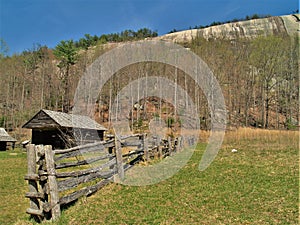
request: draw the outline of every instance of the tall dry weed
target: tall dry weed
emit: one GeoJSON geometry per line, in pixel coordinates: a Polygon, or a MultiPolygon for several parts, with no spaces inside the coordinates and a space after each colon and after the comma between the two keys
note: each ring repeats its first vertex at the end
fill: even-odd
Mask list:
{"type": "Polygon", "coordinates": [[[227,131],[225,135],[224,142],[223,142],[225,146],[235,145],[239,146],[240,145],[252,145],[256,147],[264,147],[264,146],[280,148],[299,148],[299,134],[300,134],[298,130],[294,131],[284,130],[270,130],[266,129],[244,128],[239,128],[235,130],[227,131]]]}

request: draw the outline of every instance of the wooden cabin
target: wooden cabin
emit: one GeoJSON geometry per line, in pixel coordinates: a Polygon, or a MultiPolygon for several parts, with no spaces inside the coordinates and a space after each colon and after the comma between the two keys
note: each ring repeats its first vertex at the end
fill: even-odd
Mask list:
{"type": "Polygon", "coordinates": [[[32,129],[32,144],[52,145],[53,149],[62,149],[79,145],[84,144],[91,143],[103,140],[104,132],[107,129],[101,125],[87,116],[78,115],[70,114],[42,109],[26,123],[22,126],[25,128],[32,129]]]}
{"type": "Polygon", "coordinates": [[[5,130],[4,128],[0,128],[0,151],[5,151],[7,147],[8,142],[9,143],[11,143],[12,149],[14,149],[15,143],[17,140],[9,135],[5,130]]]}

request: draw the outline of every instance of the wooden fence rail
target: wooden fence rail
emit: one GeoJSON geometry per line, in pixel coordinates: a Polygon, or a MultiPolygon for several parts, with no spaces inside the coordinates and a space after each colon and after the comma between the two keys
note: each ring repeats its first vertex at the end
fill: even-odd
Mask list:
{"type": "Polygon", "coordinates": [[[112,181],[124,179],[125,172],[137,163],[141,161],[147,161],[155,157],[162,158],[171,155],[182,147],[182,139],[178,138],[174,140],[158,140],[154,138],[150,141],[146,134],[138,134],[129,136],[112,138],[108,140],[61,150],[52,150],[52,146],[35,145],[31,144],[27,146],[28,173],[24,179],[28,180],[29,192],[24,196],[30,199],[30,207],[25,211],[29,214],[38,222],[51,219],[55,220],[60,217],[61,211],[61,207],[74,201],[83,196],[91,195],[112,181]]]}

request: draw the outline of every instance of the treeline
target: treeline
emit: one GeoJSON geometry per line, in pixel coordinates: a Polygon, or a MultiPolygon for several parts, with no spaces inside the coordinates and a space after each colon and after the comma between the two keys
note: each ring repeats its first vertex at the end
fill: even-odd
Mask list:
{"type": "Polygon", "coordinates": [[[63,111],[69,111],[70,109],[72,94],[80,75],[82,75],[88,65],[98,56],[108,49],[104,44],[138,40],[158,36],[157,32],[151,30],[147,28],[142,28],[136,31],[130,30],[125,30],[119,33],[104,34],[99,36],[95,35],[86,34],[77,41],[71,40],[64,40],[57,44],[54,49],[50,49],[46,46],[42,46],[38,44],[34,44],[31,49],[24,50],[22,53],[8,56],[8,50],[9,48],[3,39],[0,39],[0,83],[1,87],[0,98],[0,127],[5,127],[8,129],[18,127],[34,112],[40,108],[45,108],[63,111]],[[88,51],[89,47],[94,47],[93,49],[88,51]]]}
{"type": "MultiPolygon", "coordinates": [[[[244,39],[228,40],[224,39],[206,40],[201,37],[197,37],[190,43],[183,44],[200,56],[212,69],[220,84],[225,98],[228,114],[228,126],[251,126],[265,128],[281,128],[290,129],[299,122],[299,71],[298,64],[299,55],[298,46],[299,42],[298,37],[293,37],[278,34],[277,36],[258,37],[253,39],[244,39]]],[[[0,126],[10,130],[19,127],[41,108],[67,112],[72,109],[72,101],[78,81],[90,64],[103,53],[116,46],[118,43],[98,44],[93,48],[79,48],[73,40],[60,42],[54,49],[50,49],[45,46],[36,45],[31,49],[23,52],[22,54],[4,57],[0,58],[0,126]]],[[[165,73],[160,73],[162,65],[155,65],[151,66],[147,65],[136,65],[142,68],[131,67],[125,68],[127,72],[121,71],[114,76],[111,82],[107,83],[105,91],[99,97],[97,113],[102,121],[107,121],[107,115],[113,95],[130,81],[144,76],[168,74],[169,78],[183,87],[197,104],[202,128],[209,128],[210,120],[209,108],[207,107],[206,100],[199,87],[193,86],[193,82],[188,75],[178,71],[174,74],[175,68],[164,65],[165,73]]]]}
{"type": "Polygon", "coordinates": [[[85,51],[80,51],[80,49],[75,47],[74,41],[70,40],[66,41],[61,41],[54,49],[50,49],[46,46],[36,45],[18,55],[2,57],[0,60],[0,84],[1,88],[0,97],[0,127],[4,127],[8,129],[13,129],[19,127],[36,112],[42,108],[51,109],[59,111],[68,111],[70,108],[71,100],[78,81],[80,77],[84,72],[87,66],[100,55],[109,49],[106,45],[98,45],[91,50],[85,51]]]}
{"type": "Polygon", "coordinates": [[[110,42],[117,42],[132,41],[139,40],[151,37],[155,37],[158,36],[158,33],[147,28],[142,28],[136,31],[132,30],[125,30],[119,33],[104,34],[99,36],[95,35],[93,36],[89,34],[85,34],[83,38],[81,38],[77,41],[74,41],[74,46],[78,48],[86,49],[91,46],[95,46],[99,44],[104,44],[110,42]]]}
{"type": "Polygon", "coordinates": [[[261,36],[251,40],[246,39],[226,40],[206,40],[201,37],[194,39],[189,47],[205,61],[213,71],[219,82],[222,88],[225,99],[228,112],[228,126],[251,126],[263,128],[283,128],[290,129],[299,124],[299,44],[299,36],[292,37],[287,35],[274,35],[272,36],[261,36]]]}
{"type": "MultiPolygon", "coordinates": [[[[227,111],[228,127],[250,126],[260,128],[283,129],[295,129],[299,123],[299,49],[299,38],[295,36],[290,36],[283,34],[268,36],[260,36],[254,39],[238,38],[234,40],[222,39],[204,39],[201,34],[190,43],[184,43],[183,45],[201,57],[209,66],[218,80],[224,95],[227,111]]],[[[210,129],[211,119],[206,97],[191,77],[173,66],[150,62],[132,65],[121,70],[107,83],[98,103],[106,106],[106,113],[110,107],[110,103],[118,91],[134,80],[151,76],[160,76],[164,73],[164,77],[181,86],[188,94],[198,109],[201,129],[210,129]]],[[[163,96],[157,96],[160,97],[151,103],[156,106],[156,111],[142,111],[140,117],[136,116],[132,122],[140,126],[149,122],[155,117],[159,117],[165,121],[168,127],[171,121],[173,127],[180,127],[180,121],[176,112],[171,112],[173,108],[164,106],[160,100],[163,96]]],[[[105,111],[102,107],[99,111],[101,122],[108,122],[109,115],[105,117],[105,111]]],[[[168,91],[173,94],[176,100],[176,89],[168,91]]],[[[182,105],[189,105],[184,99],[180,99],[182,105]]],[[[138,85],[135,90],[142,90],[138,85]]],[[[159,80],[157,86],[162,87],[159,80]]]]}
{"type": "MultiPolygon", "coordinates": [[[[221,25],[223,24],[237,22],[245,21],[254,19],[258,19],[271,17],[271,15],[264,15],[254,14],[251,16],[248,15],[244,18],[234,18],[234,19],[221,22],[219,21],[214,21],[211,23],[207,25],[197,25],[193,27],[189,27],[189,29],[201,29],[213,26],[221,25]]],[[[177,32],[182,30],[173,29],[167,33],[172,33],[177,32]]]]}

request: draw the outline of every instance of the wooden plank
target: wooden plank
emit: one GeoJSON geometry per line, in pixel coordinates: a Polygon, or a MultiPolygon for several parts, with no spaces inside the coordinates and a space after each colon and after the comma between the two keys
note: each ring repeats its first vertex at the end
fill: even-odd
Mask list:
{"type": "Polygon", "coordinates": [[[81,197],[85,195],[87,196],[92,194],[99,190],[101,188],[108,184],[112,181],[112,178],[108,178],[110,179],[106,179],[102,180],[95,185],[87,187],[84,188],[78,191],[76,191],[72,193],[61,198],[60,197],[59,203],[62,205],[64,205],[74,201],[81,197]]]}
{"type": "MultiPolygon", "coordinates": [[[[29,176],[33,174],[36,174],[37,170],[36,165],[36,159],[35,146],[34,144],[30,144],[26,146],[27,153],[28,173],[29,176]]],[[[32,179],[30,179],[29,181],[28,179],[29,188],[29,192],[31,193],[38,192],[38,185],[36,180],[32,179]]],[[[36,210],[36,211],[40,210],[40,206],[39,202],[37,198],[31,198],[30,201],[30,209],[32,210],[36,210]]],[[[36,220],[40,220],[42,218],[36,217],[35,218],[36,220]]],[[[39,216],[37,215],[32,213],[32,215],[34,215],[39,216]]]]}
{"type": "Polygon", "coordinates": [[[40,176],[37,174],[28,174],[24,176],[25,181],[26,180],[30,180],[37,181],[40,179],[40,176]]]}
{"type": "Polygon", "coordinates": [[[124,154],[123,153],[123,157],[128,157],[134,155],[136,155],[142,152],[144,152],[144,149],[143,148],[139,148],[133,151],[128,152],[130,153],[124,154]]]}
{"type": "Polygon", "coordinates": [[[52,205],[54,205],[51,211],[51,215],[53,220],[55,220],[59,218],[61,214],[61,212],[59,202],[59,196],[58,187],[56,179],[56,173],[54,163],[54,151],[53,153],[52,148],[50,145],[46,145],[45,147],[44,145],[45,151],[45,156],[47,171],[48,175],[48,179],[50,195],[51,202],[49,203],[52,205]]]}
{"type": "Polygon", "coordinates": [[[96,146],[100,146],[100,147],[102,146],[106,148],[111,147],[115,146],[114,145],[114,140],[109,140],[107,141],[103,141],[87,144],[74,147],[67,149],[60,150],[59,148],[59,150],[55,150],[53,151],[55,155],[58,154],[62,154],[67,153],[78,150],[83,151],[84,151],[84,149],[96,146]]]}
{"type": "Polygon", "coordinates": [[[139,138],[143,136],[143,134],[130,134],[132,135],[121,136],[120,139],[122,141],[132,138],[139,138]]]}
{"type": "Polygon", "coordinates": [[[142,142],[140,141],[133,141],[135,142],[131,141],[122,141],[122,146],[126,147],[130,147],[141,146],[142,144],[142,142]]]}
{"type": "Polygon", "coordinates": [[[113,159],[107,162],[102,165],[97,167],[84,170],[77,171],[65,172],[61,172],[56,174],[56,177],[59,178],[72,177],[76,177],[92,173],[98,172],[102,170],[107,167],[111,167],[109,166],[116,164],[116,160],[114,157],[113,159]]]}
{"type": "Polygon", "coordinates": [[[99,172],[92,173],[90,174],[77,177],[74,177],[60,181],[58,181],[58,190],[61,191],[70,190],[68,189],[74,188],[83,183],[86,183],[94,180],[100,178],[108,178],[114,175],[116,173],[113,171],[105,171],[107,172],[97,171],[99,172]]]}
{"type": "Polygon", "coordinates": [[[44,211],[35,209],[29,208],[26,210],[26,213],[37,216],[42,217],[44,216],[43,212],[44,211]]]}
{"type": "Polygon", "coordinates": [[[78,166],[85,165],[97,162],[98,161],[110,158],[114,157],[113,156],[112,154],[106,154],[106,155],[93,158],[86,159],[77,161],[78,162],[70,162],[62,163],[55,165],[55,168],[58,169],[72,167],[78,166]]]}
{"type": "Polygon", "coordinates": [[[25,195],[25,197],[30,198],[38,198],[43,199],[44,198],[44,194],[39,192],[27,192],[25,195]]]}
{"type": "Polygon", "coordinates": [[[135,158],[129,162],[130,163],[125,165],[134,165],[142,161],[143,161],[144,152],[140,152],[142,153],[137,154],[135,158]]]}
{"type": "Polygon", "coordinates": [[[133,167],[135,165],[125,164],[124,166],[124,170],[125,172],[133,167]]]}
{"type": "Polygon", "coordinates": [[[70,152],[66,152],[68,153],[61,154],[57,157],[55,157],[55,162],[57,162],[63,159],[79,156],[80,156],[85,153],[99,152],[104,153],[105,148],[102,146],[93,146],[89,148],[85,148],[81,150],[77,150],[70,152]]]}
{"type": "MultiPolygon", "coordinates": [[[[59,203],[60,201],[60,205],[64,205],[74,201],[83,196],[88,196],[94,193],[103,187],[113,181],[113,177],[110,177],[110,178],[99,181],[96,185],[91,186],[80,189],[82,190],[76,191],[68,195],[61,197],[59,203]]],[[[132,165],[125,164],[123,169],[126,171],[134,166],[132,165]]]]}

